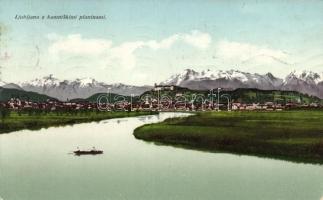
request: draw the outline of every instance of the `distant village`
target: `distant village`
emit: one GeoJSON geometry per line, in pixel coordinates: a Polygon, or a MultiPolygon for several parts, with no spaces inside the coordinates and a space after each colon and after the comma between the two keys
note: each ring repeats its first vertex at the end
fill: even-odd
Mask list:
{"type": "Polygon", "coordinates": [[[174,98],[162,96],[160,94],[161,91],[173,91],[175,86],[165,86],[155,85],[153,91],[157,93],[157,95],[145,95],[135,98],[133,95],[129,102],[129,100],[116,101],[110,103],[107,101],[104,102],[99,99],[95,103],[86,101],[72,102],[68,101],[66,102],[49,99],[44,102],[34,102],[20,99],[16,97],[11,98],[8,102],[0,102],[0,107],[18,111],[31,109],[35,110],[58,111],[96,110],[103,111],[139,111],[143,110],[160,111],[209,111],[213,110],[234,111],[279,111],[289,109],[314,109],[323,108],[323,105],[316,103],[307,104],[301,103],[289,102],[285,104],[281,104],[273,102],[268,102],[260,103],[256,102],[252,103],[235,102],[231,102],[227,96],[225,104],[222,98],[219,104],[216,98],[211,98],[188,100],[184,98],[183,93],[179,92],[176,93],[174,98]]]}

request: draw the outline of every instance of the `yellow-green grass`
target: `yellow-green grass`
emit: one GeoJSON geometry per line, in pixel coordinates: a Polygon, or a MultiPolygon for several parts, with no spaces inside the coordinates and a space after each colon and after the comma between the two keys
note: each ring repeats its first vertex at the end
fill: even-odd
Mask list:
{"type": "Polygon", "coordinates": [[[97,112],[90,111],[88,112],[70,113],[66,112],[62,112],[58,113],[54,112],[33,114],[32,115],[25,113],[20,114],[17,112],[10,112],[10,116],[0,120],[0,133],[7,133],[23,129],[37,129],[44,128],[52,126],[56,126],[87,122],[96,121],[107,119],[117,118],[130,117],[143,115],[156,114],[156,112],[107,112],[109,111],[97,112]]]}
{"type": "Polygon", "coordinates": [[[286,159],[297,161],[317,163],[323,163],[323,111],[282,111],[280,112],[213,112],[199,113],[196,115],[185,118],[180,118],[168,119],[161,123],[145,125],[138,128],[133,132],[136,138],[165,144],[169,144],[189,148],[220,152],[228,152],[240,154],[246,154],[286,159]]]}

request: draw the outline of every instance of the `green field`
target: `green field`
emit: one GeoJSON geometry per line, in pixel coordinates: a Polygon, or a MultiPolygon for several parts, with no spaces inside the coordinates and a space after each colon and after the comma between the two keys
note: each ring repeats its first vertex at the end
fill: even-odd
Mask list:
{"type": "Polygon", "coordinates": [[[269,157],[296,161],[316,163],[323,163],[323,111],[282,111],[280,112],[212,112],[202,113],[184,118],[180,118],[168,119],[160,123],[147,125],[137,128],[134,132],[135,137],[139,139],[189,148],[219,152],[227,152],[239,154],[245,154],[269,157]]]}
{"type": "Polygon", "coordinates": [[[104,120],[105,119],[117,118],[128,117],[143,115],[156,114],[156,112],[103,112],[88,111],[84,112],[75,113],[63,112],[59,113],[55,112],[30,114],[14,112],[10,112],[9,116],[0,120],[0,133],[6,133],[23,129],[38,129],[46,127],[55,126],[87,122],[104,120]]]}

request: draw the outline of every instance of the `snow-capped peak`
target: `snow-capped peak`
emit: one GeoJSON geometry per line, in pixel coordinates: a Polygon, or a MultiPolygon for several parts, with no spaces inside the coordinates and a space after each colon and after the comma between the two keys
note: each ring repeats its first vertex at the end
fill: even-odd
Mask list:
{"type": "Polygon", "coordinates": [[[53,75],[49,75],[39,79],[35,79],[31,81],[20,83],[21,88],[27,91],[31,91],[43,94],[57,98],[64,101],[67,99],[80,98],[87,98],[92,95],[96,93],[104,93],[108,91],[122,95],[126,95],[133,94],[138,95],[150,89],[150,87],[146,86],[136,86],[126,85],[121,83],[113,84],[109,84],[102,82],[100,82],[91,77],[81,78],[77,78],[73,80],[62,80],[56,78],[55,79],[53,75]]]}
{"type": "Polygon", "coordinates": [[[271,73],[269,71],[266,75],[265,73],[265,76],[272,80],[276,79],[278,78],[274,77],[275,76],[271,73]]]}
{"type": "Polygon", "coordinates": [[[168,79],[160,84],[165,85],[174,85],[191,88],[192,89],[201,89],[203,90],[208,89],[212,89],[216,87],[231,88],[249,87],[250,88],[275,89],[283,84],[283,80],[274,76],[270,73],[263,75],[255,73],[244,72],[237,70],[213,70],[209,69],[198,72],[191,70],[187,69],[180,73],[172,76],[168,79]]]}
{"type": "Polygon", "coordinates": [[[28,85],[37,86],[55,86],[59,85],[60,81],[51,74],[48,76],[46,76],[42,78],[37,78],[31,81],[28,81],[24,82],[18,84],[22,86],[28,85]]]}
{"type": "Polygon", "coordinates": [[[7,84],[6,82],[0,80],[0,87],[1,87],[7,84]]]}
{"type": "Polygon", "coordinates": [[[318,84],[318,83],[323,81],[323,75],[321,75],[317,73],[310,71],[307,70],[299,71],[294,70],[294,71],[289,74],[286,78],[285,81],[287,82],[293,79],[296,79],[301,80],[308,83],[314,84],[318,84]]]}
{"type": "Polygon", "coordinates": [[[73,82],[77,84],[81,87],[91,86],[95,86],[99,84],[99,82],[92,78],[89,77],[85,78],[78,78],[73,82]]]}
{"type": "Polygon", "coordinates": [[[263,76],[263,75],[247,73],[248,72],[242,72],[238,70],[215,70],[213,71],[209,69],[199,72],[193,71],[195,70],[186,69],[181,73],[171,76],[170,78],[160,84],[170,84],[179,85],[184,81],[188,81],[192,80],[196,81],[211,80],[223,79],[230,80],[238,80],[242,82],[254,81],[258,82],[258,80],[263,78],[266,76],[269,80],[273,81],[277,79],[273,75],[269,73],[263,76]]]}
{"type": "Polygon", "coordinates": [[[194,80],[199,74],[199,73],[191,69],[185,69],[184,71],[178,74],[176,74],[170,77],[170,78],[160,84],[176,85],[179,85],[182,81],[189,80],[194,80]]]}
{"type": "Polygon", "coordinates": [[[243,82],[248,81],[248,77],[251,74],[243,72],[236,70],[226,70],[228,71],[219,70],[217,71],[212,73],[214,74],[210,76],[211,80],[213,80],[223,78],[228,80],[232,80],[235,79],[239,80],[243,82]]]}
{"type": "Polygon", "coordinates": [[[185,78],[193,78],[199,74],[199,73],[191,69],[185,69],[182,73],[178,74],[182,77],[185,78]]]}
{"type": "Polygon", "coordinates": [[[42,78],[37,78],[33,80],[20,83],[19,85],[23,86],[27,86],[42,87],[44,86],[49,87],[55,87],[60,85],[61,84],[69,84],[78,85],[79,87],[94,86],[98,85],[100,83],[94,79],[89,77],[85,78],[78,78],[74,80],[61,80],[57,78],[56,78],[51,74],[47,76],[45,76],[42,78]]]}

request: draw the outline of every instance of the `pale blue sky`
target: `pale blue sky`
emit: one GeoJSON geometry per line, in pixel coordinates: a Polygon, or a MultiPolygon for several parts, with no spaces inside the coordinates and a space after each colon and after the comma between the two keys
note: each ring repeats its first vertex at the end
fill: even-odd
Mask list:
{"type": "Polygon", "coordinates": [[[135,84],[151,84],[165,79],[172,74],[179,72],[186,68],[192,68],[196,70],[211,69],[216,70],[236,69],[246,71],[262,73],[270,71],[277,76],[283,77],[292,70],[312,70],[318,72],[323,72],[323,1],[286,1],[231,1],[193,0],[151,1],[145,0],[137,1],[125,0],[121,1],[85,0],[64,1],[28,0],[23,1],[13,0],[0,0],[0,23],[3,31],[0,45],[0,63],[2,67],[2,80],[7,81],[22,81],[44,76],[51,73],[60,78],[92,77],[102,81],[111,82],[121,82],[135,84]],[[22,15],[59,15],[63,14],[82,15],[107,15],[107,20],[88,20],[84,21],[74,20],[14,20],[15,14],[22,15]],[[171,43],[164,46],[162,41],[171,43]],[[152,45],[152,41],[157,45],[152,45]]]}

